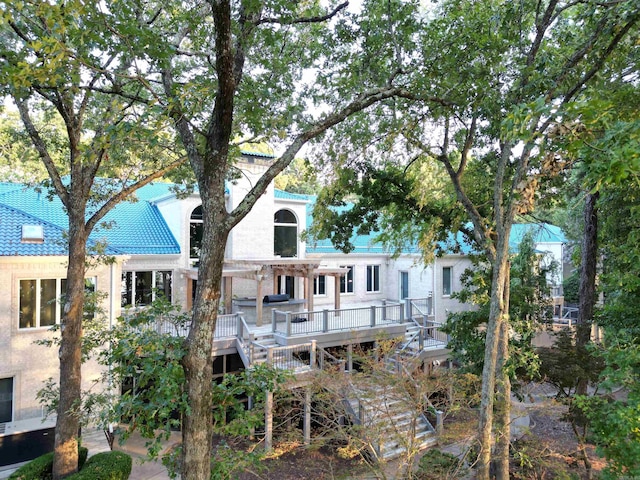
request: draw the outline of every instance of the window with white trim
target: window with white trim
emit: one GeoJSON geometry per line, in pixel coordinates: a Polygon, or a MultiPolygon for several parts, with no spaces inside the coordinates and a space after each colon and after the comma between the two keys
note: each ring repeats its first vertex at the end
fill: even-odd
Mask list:
{"type": "Polygon", "coordinates": [[[366,292],[380,292],[380,265],[367,265],[366,292]]]}
{"type": "Polygon", "coordinates": [[[203,210],[201,205],[193,209],[190,219],[190,260],[192,264],[197,265],[199,261],[199,258],[202,245],[203,233],[203,210]]]}
{"type": "Polygon", "coordinates": [[[121,307],[140,307],[149,305],[160,295],[164,296],[168,301],[172,302],[172,271],[128,271],[122,273],[121,300],[121,307]]]}
{"type": "MultiPolygon", "coordinates": [[[[44,327],[49,327],[61,323],[62,299],[67,289],[67,279],[55,278],[53,279],[21,279],[19,283],[19,318],[18,325],[20,329],[24,329],[44,327]]],[[[96,278],[86,278],[85,283],[85,291],[89,293],[95,292],[96,278]]],[[[87,308],[91,312],[95,311],[95,308],[87,308]]],[[[93,313],[89,313],[85,316],[93,317],[93,313]]]]}
{"type": "Polygon", "coordinates": [[[297,219],[293,212],[283,209],[278,211],[274,215],[274,255],[284,257],[297,257],[298,253],[298,230],[297,219]]]}
{"type": "Polygon", "coordinates": [[[0,423],[7,423],[13,421],[13,396],[14,380],[12,376],[8,378],[0,378],[0,423]]]}
{"type": "Polygon", "coordinates": [[[354,265],[348,266],[341,266],[340,268],[348,268],[346,275],[340,277],[340,293],[354,293],[354,265]]]}
{"type": "Polygon", "coordinates": [[[443,267],[442,272],[442,292],[443,296],[450,296],[452,291],[452,267],[443,267]]]}
{"type": "Polygon", "coordinates": [[[326,294],[326,276],[324,275],[320,275],[314,278],[314,295],[319,296],[325,296],[326,294]]]}

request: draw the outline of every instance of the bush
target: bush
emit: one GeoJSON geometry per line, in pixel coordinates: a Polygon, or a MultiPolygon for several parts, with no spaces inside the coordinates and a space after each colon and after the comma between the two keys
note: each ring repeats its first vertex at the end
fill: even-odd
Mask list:
{"type": "Polygon", "coordinates": [[[132,457],[120,451],[111,451],[96,454],[88,460],[82,469],[77,473],[68,477],[68,480],[127,480],[130,475],[132,467],[132,457]]]}
{"type": "MultiPolygon", "coordinates": [[[[47,480],[52,478],[52,473],[54,453],[50,452],[39,457],[24,465],[14,472],[9,478],[9,480],[31,480],[38,479],[47,480]]],[[[84,447],[79,447],[78,454],[78,468],[81,469],[85,463],[88,453],[88,449],[84,447]]]]}
{"type": "Polygon", "coordinates": [[[452,454],[446,453],[436,449],[429,449],[426,453],[420,460],[414,478],[420,480],[432,480],[455,479],[459,478],[464,475],[466,470],[463,466],[461,460],[452,454]]]}

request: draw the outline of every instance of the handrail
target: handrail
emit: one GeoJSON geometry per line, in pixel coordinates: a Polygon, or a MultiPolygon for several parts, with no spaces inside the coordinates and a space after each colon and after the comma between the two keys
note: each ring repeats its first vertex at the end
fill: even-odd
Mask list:
{"type": "Polygon", "coordinates": [[[324,370],[325,357],[329,359],[333,365],[339,365],[341,372],[346,372],[346,360],[338,358],[331,354],[321,347],[317,347],[318,352],[317,357],[318,366],[320,370],[324,370]]]}
{"type": "Polygon", "coordinates": [[[315,311],[291,312],[274,309],[272,315],[272,332],[290,336],[303,336],[315,333],[322,333],[373,328],[377,326],[385,326],[405,322],[403,304],[383,301],[383,305],[372,305],[368,307],[362,307],[342,309],[326,309],[315,311]]]}

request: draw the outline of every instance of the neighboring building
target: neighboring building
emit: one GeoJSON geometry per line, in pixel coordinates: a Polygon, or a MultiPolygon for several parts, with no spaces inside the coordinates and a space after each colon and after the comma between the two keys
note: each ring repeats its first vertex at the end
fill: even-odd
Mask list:
{"type": "MultiPolygon", "coordinates": [[[[330,310],[336,307],[381,305],[383,301],[398,302],[410,298],[432,298],[431,320],[443,321],[447,312],[468,308],[450,297],[460,287],[460,274],[471,265],[466,254],[445,255],[430,265],[424,266],[417,251],[405,252],[395,259],[370,237],[358,237],[354,251],[347,255],[338,252],[325,241],[309,247],[299,236],[307,227],[310,197],[279,191],[270,186],[249,214],[231,233],[226,246],[223,308],[227,313],[242,310],[258,324],[268,322],[274,309],[261,301],[264,295],[285,294],[298,301],[291,304],[292,312],[302,315],[305,310],[330,310]]],[[[0,466],[7,463],[8,437],[36,431],[40,442],[49,435],[54,419],[42,423],[43,411],[35,395],[49,377],[58,378],[58,351],[33,343],[51,337],[50,326],[59,323],[61,314],[58,299],[65,291],[66,255],[64,232],[67,227],[67,217],[57,196],[51,200],[33,188],[15,184],[0,184],[0,334],[0,466]]],[[[173,184],[155,183],[144,187],[136,193],[137,201],[120,203],[104,219],[111,227],[96,229],[90,239],[90,246],[100,242],[107,243],[106,253],[115,259],[114,263],[94,266],[87,273],[87,287],[106,294],[102,306],[109,323],[114,323],[126,309],[145,307],[161,292],[174,303],[190,308],[196,287],[198,254],[202,238],[202,213],[199,195],[175,196],[173,184]]],[[[236,206],[272,161],[269,155],[246,153],[242,160],[243,177],[228,185],[226,199],[229,211],[236,206]]],[[[215,373],[237,370],[241,346],[228,338],[216,347],[215,373]]],[[[556,227],[545,226],[538,248],[561,260],[564,237],[556,227]]],[[[318,333],[305,336],[324,338],[325,345],[333,346],[354,341],[343,334],[322,335],[318,333]]],[[[101,372],[97,364],[88,364],[83,369],[83,387],[88,388],[101,372]]],[[[360,335],[357,341],[373,341],[378,330],[371,328],[368,336],[360,335]]],[[[389,333],[398,334],[398,326],[386,325],[389,333]]],[[[444,345],[437,349],[442,354],[444,345]]]]}

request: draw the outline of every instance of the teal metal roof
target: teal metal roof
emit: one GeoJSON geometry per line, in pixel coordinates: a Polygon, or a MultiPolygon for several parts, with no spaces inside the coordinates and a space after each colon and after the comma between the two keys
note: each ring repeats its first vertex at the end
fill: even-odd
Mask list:
{"type": "Polygon", "coordinates": [[[526,233],[531,232],[533,233],[534,242],[537,244],[542,243],[565,243],[568,241],[560,228],[554,225],[546,223],[534,224],[514,224],[511,231],[510,240],[510,247],[517,247],[521,242],[526,233]]]}
{"type": "MultiPolygon", "coordinates": [[[[513,224],[509,243],[511,251],[516,251],[526,232],[533,231],[534,243],[565,243],[566,239],[560,227],[545,223],[539,224],[513,224]]],[[[355,249],[350,253],[377,253],[381,254],[390,253],[381,243],[375,240],[381,232],[374,231],[366,235],[353,235],[350,240],[355,249]]],[[[446,253],[468,255],[474,252],[474,247],[460,231],[455,234],[450,233],[448,241],[440,244],[440,249],[446,253]]],[[[335,248],[328,238],[307,244],[307,252],[321,254],[336,254],[341,252],[335,248]]],[[[309,203],[307,207],[307,225],[311,225],[313,221],[312,213],[315,197],[307,196],[309,203]]],[[[402,254],[412,254],[421,253],[417,244],[408,244],[402,247],[402,254]]],[[[349,204],[345,206],[336,208],[337,213],[351,208],[349,204]]]]}
{"type": "Polygon", "coordinates": [[[287,200],[292,200],[312,202],[315,200],[315,196],[309,195],[299,194],[287,192],[279,189],[274,189],[274,198],[278,199],[287,200]]]}
{"type": "MultiPolygon", "coordinates": [[[[6,256],[51,255],[67,255],[63,234],[68,228],[68,218],[62,202],[56,195],[50,198],[33,187],[15,184],[0,184],[0,255],[6,256]],[[45,237],[44,243],[21,243],[21,228],[23,224],[44,225],[45,237]]],[[[169,193],[170,184],[155,183],[141,188],[137,193],[138,201],[126,201],[120,203],[110,211],[94,230],[89,240],[90,245],[99,241],[107,243],[107,254],[124,254],[154,255],[159,254],[180,254],[180,248],[159,211],[149,200],[169,193]]]]}
{"type": "MultiPolygon", "coordinates": [[[[380,232],[372,232],[368,234],[354,234],[350,240],[354,248],[350,253],[355,254],[383,254],[390,253],[376,238],[380,232]]],[[[322,239],[315,242],[308,243],[306,249],[307,253],[322,254],[326,254],[343,253],[334,247],[329,239],[322,239]]],[[[308,196],[309,202],[307,205],[307,225],[311,225],[313,221],[312,213],[315,200],[315,196],[308,196]]],[[[341,207],[337,207],[335,211],[340,212],[349,209],[349,205],[341,207]]]]}

